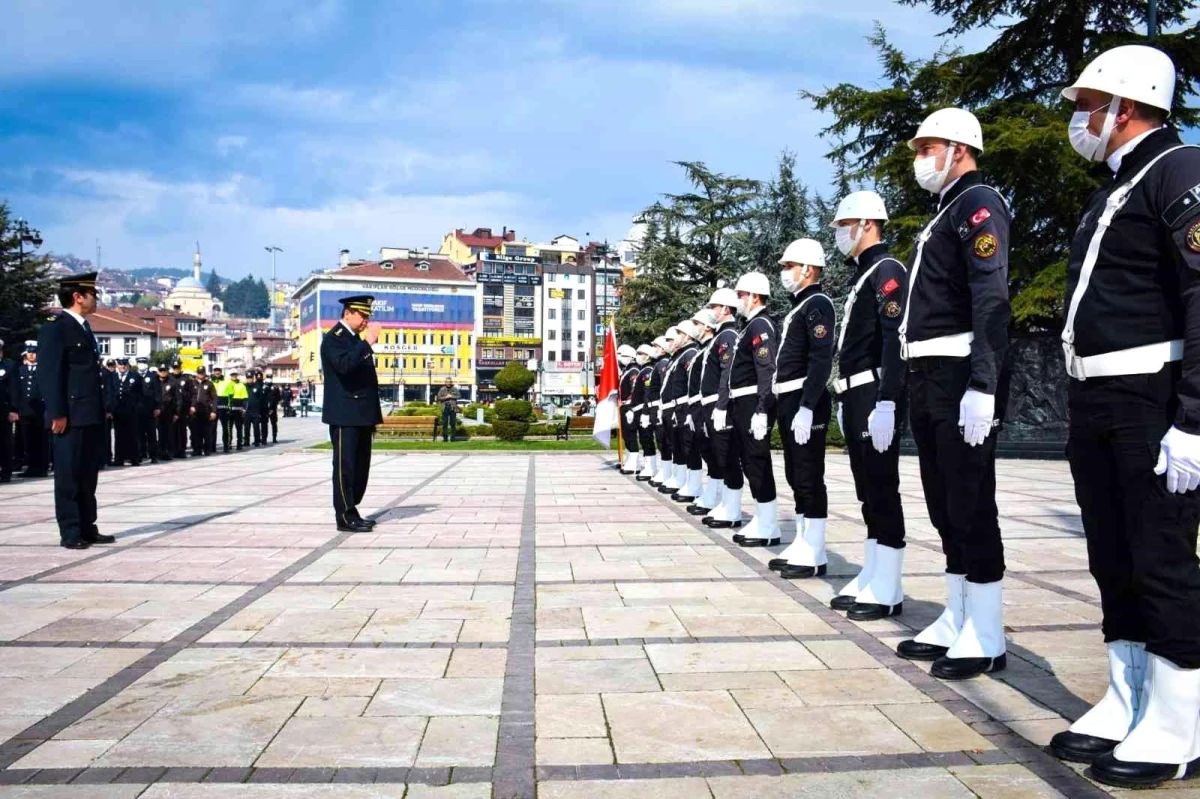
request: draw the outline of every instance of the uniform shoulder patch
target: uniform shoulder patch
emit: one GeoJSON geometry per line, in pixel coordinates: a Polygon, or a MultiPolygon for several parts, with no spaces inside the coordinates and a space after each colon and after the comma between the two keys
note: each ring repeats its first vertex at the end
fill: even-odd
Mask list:
{"type": "Polygon", "coordinates": [[[755,354],[757,358],[764,360],[769,356],[769,350],[764,346],[759,347],[755,354]]]}
{"type": "Polygon", "coordinates": [[[880,289],[883,296],[888,296],[895,292],[899,287],[899,283],[895,278],[891,278],[886,281],[880,289]]]}
{"type": "Polygon", "coordinates": [[[333,332],[335,336],[340,336],[342,333],[343,328],[339,326],[335,327],[333,332]]]}
{"type": "Polygon", "coordinates": [[[1185,236],[1185,241],[1189,249],[1200,254],[1200,220],[1190,227],[1185,236]]]}
{"type": "Polygon", "coordinates": [[[990,210],[986,207],[979,207],[969,218],[969,222],[972,227],[976,227],[978,226],[990,218],[991,214],[990,210]]]}
{"type": "Polygon", "coordinates": [[[889,301],[884,305],[883,312],[886,317],[895,319],[900,316],[901,310],[900,304],[895,301],[889,301]]]}
{"type": "Polygon", "coordinates": [[[983,233],[975,238],[973,245],[973,251],[976,256],[980,258],[987,259],[993,257],[996,253],[998,249],[998,242],[995,236],[990,233],[983,233]]]}
{"type": "Polygon", "coordinates": [[[824,339],[828,334],[828,329],[825,324],[817,323],[812,329],[813,336],[818,339],[824,339]]]}
{"type": "Polygon", "coordinates": [[[1174,200],[1167,208],[1161,216],[1167,226],[1173,228],[1191,214],[1200,211],[1200,184],[1197,184],[1174,200]]]}

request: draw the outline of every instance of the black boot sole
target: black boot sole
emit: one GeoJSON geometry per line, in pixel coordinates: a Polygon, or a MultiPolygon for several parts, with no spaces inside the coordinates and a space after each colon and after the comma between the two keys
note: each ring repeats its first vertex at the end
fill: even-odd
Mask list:
{"type": "Polygon", "coordinates": [[[847,612],[847,619],[854,621],[872,621],[901,615],[903,607],[902,603],[892,606],[870,603],[856,603],[847,612]]]}
{"type": "Polygon", "coordinates": [[[642,482],[650,482],[651,478],[650,477],[646,477],[639,475],[636,479],[637,481],[642,482]]]}
{"type": "MultiPolygon", "coordinates": [[[[1093,779],[1104,784],[1116,787],[1135,789],[1147,789],[1154,788],[1176,779],[1176,774],[1179,768],[1178,764],[1164,764],[1118,761],[1112,752],[1096,757],[1087,775],[1093,779]]],[[[1182,779],[1189,780],[1200,774],[1200,758],[1187,764],[1185,773],[1182,779]]]]}
{"type": "Polygon", "coordinates": [[[945,657],[935,661],[931,671],[933,677],[946,681],[960,681],[970,679],[985,674],[998,672],[1006,669],[1006,654],[991,658],[958,658],[952,659],[945,657]]]}
{"type": "Polygon", "coordinates": [[[1091,764],[1100,757],[1110,752],[1118,745],[1119,741],[1075,733],[1068,730],[1056,734],[1052,739],[1048,747],[1051,754],[1058,759],[1076,763],[1091,764]]]}
{"type": "Polygon", "coordinates": [[[691,503],[695,501],[696,497],[676,494],[672,494],[670,498],[674,501],[684,503],[691,503]]]}
{"type": "Polygon", "coordinates": [[[712,508],[705,508],[694,504],[689,506],[684,510],[691,515],[696,516],[705,516],[711,512],[712,508]]]}
{"type": "Polygon", "coordinates": [[[741,521],[734,522],[721,520],[702,520],[705,525],[712,529],[736,529],[741,527],[742,523],[741,521]]]}
{"type": "Polygon", "coordinates": [[[786,579],[792,580],[797,579],[805,579],[823,576],[827,573],[827,564],[814,567],[810,566],[790,566],[780,570],[780,576],[786,579]]]}
{"type": "Polygon", "coordinates": [[[948,651],[949,647],[919,643],[911,639],[899,643],[896,652],[899,657],[909,660],[923,662],[932,662],[944,657],[948,651]]]}
{"type": "Polygon", "coordinates": [[[780,545],[780,538],[767,539],[763,538],[743,538],[735,542],[740,546],[747,548],[770,547],[780,545]]]}
{"type": "Polygon", "coordinates": [[[779,571],[786,567],[788,564],[787,560],[783,558],[773,558],[768,563],[768,568],[773,571],[779,571]]]}
{"type": "Polygon", "coordinates": [[[849,611],[857,602],[855,595],[837,595],[829,603],[831,609],[839,611],[849,611]]]}

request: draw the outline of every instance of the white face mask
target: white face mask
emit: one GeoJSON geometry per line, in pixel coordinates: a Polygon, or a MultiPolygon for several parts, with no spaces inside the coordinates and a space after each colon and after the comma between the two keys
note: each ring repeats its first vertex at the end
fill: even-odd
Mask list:
{"type": "Polygon", "coordinates": [[[751,304],[753,302],[753,298],[750,294],[741,299],[738,310],[739,315],[744,318],[748,318],[752,309],[751,304]]]}
{"type": "Polygon", "coordinates": [[[640,366],[645,366],[649,361],[649,357],[644,354],[639,353],[636,358],[636,363],[640,366]]]}
{"type": "Polygon", "coordinates": [[[851,257],[861,241],[864,232],[862,223],[849,226],[842,226],[835,229],[835,242],[838,249],[844,256],[851,257]],[[858,232],[855,236],[854,232],[855,228],[858,232]]]}
{"type": "Polygon", "coordinates": [[[1079,155],[1089,161],[1100,161],[1104,159],[1109,139],[1111,135],[1120,101],[1120,97],[1115,97],[1106,109],[1096,109],[1091,112],[1077,111],[1072,114],[1068,129],[1068,135],[1071,146],[1079,155]],[[1108,110],[1100,135],[1093,134],[1088,128],[1091,116],[1100,110],[1108,110]]]}
{"type": "Polygon", "coordinates": [[[780,281],[784,290],[789,293],[795,293],[799,288],[799,283],[793,278],[793,269],[787,268],[780,272],[780,281]]]}
{"type": "Polygon", "coordinates": [[[944,151],[945,157],[945,164],[941,170],[937,169],[937,159],[943,154],[915,158],[914,163],[914,171],[915,177],[920,187],[934,194],[938,194],[942,189],[953,163],[953,145],[949,145],[944,151]]]}
{"type": "Polygon", "coordinates": [[[139,372],[146,372],[148,368],[148,364],[144,363],[139,363],[137,366],[139,372]]]}

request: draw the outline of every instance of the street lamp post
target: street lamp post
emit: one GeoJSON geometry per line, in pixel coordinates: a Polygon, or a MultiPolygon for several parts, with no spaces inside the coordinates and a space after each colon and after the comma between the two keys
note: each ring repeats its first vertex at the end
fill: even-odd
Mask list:
{"type": "Polygon", "coordinates": [[[272,277],[271,295],[269,305],[270,317],[269,324],[271,329],[275,328],[276,322],[276,254],[284,251],[279,246],[264,246],[265,250],[271,253],[272,265],[272,269],[271,273],[272,277]]]}
{"type": "Polygon", "coordinates": [[[425,365],[428,373],[427,394],[427,398],[426,400],[427,404],[432,404],[433,395],[432,390],[433,358],[427,357],[425,360],[425,365]]]}

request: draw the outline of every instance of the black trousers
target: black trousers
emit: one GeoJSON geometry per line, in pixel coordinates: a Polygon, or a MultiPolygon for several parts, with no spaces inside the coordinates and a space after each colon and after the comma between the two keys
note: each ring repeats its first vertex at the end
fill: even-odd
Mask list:
{"type": "Polygon", "coordinates": [[[226,452],[230,451],[232,444],[232,412],[227,408],[218,408],[218,420],[221,430],[222,449],[226,452]]]}
{"type": "Polygon", "coordinates": [[[785,473],[794,497],[796,514],[815,519],[827,518],[828,512],[828,498],[825,480],[825,459],[827,430],[831,412],[831,400],[827,391],[823,393],[814,411],[810,439],[806,445],[797,445],[791,425],[801,406],[802,389],[779,396],[777,402],[781,440],[783,446],[785,473]]]}
{"type": "Polygon", "coordinates": [[[731,401],[727,422],[733,428],[726,472],[726,486],[736,488],[730,481],[735,461],[749,484],[752,495],[756,502],[766,503],[774,501],[777,497],[770,450],[770,434],[775,422],[775,409],[771,408],[767,413],[767,434],[761,441],[754,439],[750,432],[750,424],[758,402],[757,395],[736,398],[731,401]]]}
{"type": "Polygon", "coordinates": [[[441,414],[441,422],[443,439],[444,443],[453,440],[455,433],[455,429],[457,413],[455,409],[447,407],[443,407],[441,414]]]}
{"type": "Polygon", "coordinates": [[[96,521],[97,515],[96,492],[99,468],[104,456],[104,424],[91,426],[69,425],[66,432],[60,435],[50,435],[55,466],[54,477],[55,510],[62,543],[73,543],[97,534],[96,521]]]}
{"type": "Polygon", "coordinates": [[[208,451],[208,438],[210,427],[209,410],[203,407],[197,407],[197,411],[191,420],[191,446],[193,456],[199,456],[208,451]]]}
{"type": "Polygon", "coordinates": [[[638,439],[641,452],[648,457],[655,456],[657,452],[655,437],[655,427],[652,425],[646,427],[642,427],[642,420],[646,418],[651,418],[649,411],[645,411],[635,416],[636,427],[636,434],[638,439]]]}
{"type": "MultiPolygon", "coordinates": [[[[278,410],[270,410],[267,416],[267,420],[269,423],[271,434],[271,442],[277,442],[278,436],[279,415],[278,410]]],[[[264,439],[266,434],[264,430],[264,439]]]]}
{"type": "Polygon", "coordinates": [[[21,416],[17,426],[17,432],[22,444],[25,467],[31,474],[46,475],[48,468],[48,460],[50,443],[48,439],[49,434],[43,418],[31,416],[21,416]]]}
{"type": "Polygon", "coordinates": [[[114,416],[113,425],[115,438],[114,449],[114,462],[119,465],[127,461],[135,464],[140,462],[137,439],[137,425],[136,418],[133,412],[126,412],[126,415],[114,416]]]}
{"type": "Polygon", "coordinates": [[[139,459],[158,460],[157,433],[157,420],[153,415],[153,411],[139,411],[136,421],[136,436],[139,459]]]}
{"type": "Polygon", "coordinates": [[[10,479],[13,471],[14,424],[8,421],[7,412],[0,412],[0,436],[0,479],[10,479]]]}
{"type": "Polygon", "coordinates": [[[113,448],[114,438],[114,421],[111,416],[107,416],[104,425],[104,463],[108,465],[112,465],[114,458],[114,452],[113,448]]]}
{"type": "Polygon", "coordinates": [[[668,462],[672,460],[673,444],[673,426],[671,422],[673,409],[667,412],[660,412],[660,423],[654,426],[655,437],[661,461],[668,462]]]}
{"type": "Polygon", "coordinates": [[[1100,588],[1105,642],[1123,639],[1145,643],[1148,651],[1187,669],[1200,668],[1200,571],[1196,556],[1197,528],[1200,523],[1200,490],[1181,495],[1167,492],[1165,478],[1154,474],[1161,441],[1175,415],[1174,387],[1181,374],[1177,363],[1154,374],[1070,381],[1068,389],[1069,428],[1068,454],[1087,542],[1090,570],[1100,588]]]}
{"type": "Polygon", "coordinates": [[[732,431],[727,427],[722,431],[718,432],[714,430],[710,412],[709,417],[706,421],[706,427],[708,431],[709,451],[710,455],[706,461],[708,468],[709,479],[722,480],[727,487],[740,490],[744,485],[740,463],[735,463],[733,469],[729,467],[730,451],[732,444],[732,431]]]}
{"type": "Polygon", "coordinates": [[[174,424],[171,418],[171,412],[164,408],[156,419],[158,436],[158,455],[160,460],[170,460],[175,454],[174,440],[174,424]]]}
{"type": "MultiPolygon", "coordinates": [[[[218,436],[219,419],[215,416],[207,420],[207,427],[205,443],[205,451],[211,454],[216,452],[218,436]]],[[[216,411],[211,412],[216,414],[216,411]]]]}
{"type": "Polygon", "coordinates": [[[711,450],[711,440],[706,433],[706,426],[710,411],[713,405],[703,406],[699,403],[691,405],[691,413],[694,429],[691,440],[687,462],[687,469],[692,470],[699,470],[703,469],[708,458],[705,453],[711,450]]]}
{"type": "Polygon", "coordinates": [[[309,405],[308,401],[304,401],[300,403],[300,414],[301,418],[306,418],[308,415],[309,405]]]}
{"type": "Polygon", "coordinates": [[[896,402],[896,430],[891,447],[883,453],[876,452],[869,434],[868,418],[876,403],[879,384],[872,383],[851,389],[841,395],[845,439],[857,497],[861,505],[862,516],[867,528],[867,537],[887,547],[898,549],[905,547],[905,528],[899,488],[899,447],[901,422],[906,418],[906,403],[903,398],[896,402]]]}
{"type": "Polygon", "coordinates": [[[675,421],[672,433],[673,437],[672,447],[673,461],[676,465],[687,465],[693,441],[693,431],[687,427],[686,421],[690,415],[690,405],[681,405],[673,409],[675,421]]]}
{"type": "Polygon", "coordinates": [[[336,426],[331,425],[329,429],[333,450],[333,504],[338,522],[361,518],[357,508],[365,493],[368,483],[374,427],[336,426]]]}
{"type": "Polygon", "coordinates": [[[231,413],[231,418],[236,436],[236,448],[241,449],[248,444],[248,437],[249,424],[244,409],[239,409],[235,408],[231,413]]]}
{"type": "Polygon", "coordinates": [[[172,435],[173,457],[180,458],[186,457],[186,452],[188,441],[188,429],[190,425],[190,414],[186,413],[182,413],[172,422],[172,435]]]}
{"type": "MultiPolygon", "coordinates": [[[[911,426],[918,453],[921,478],[929,516],[941,539],[948,573],[966,576],[970,582],[991,583],[1003,578],[1005,566],[996,502],[995,460],[997,429],[993,430],[981,446],[968,446],[958,425],[959,405],[971,379],[969,358],[927,358],[911,362],[908,379],[911,426]]],[[[1003,403],[997,401],[998,413],[1003,403]]]]}
{"type": "MultiPolygon", "coordinates": [[[[247,412],[246,419],[246,425],[248,429],[247,436],[255,446],[261,445],[263,440],[263,420],[261,415],[257,413],[251,414],[247,412]]],[[[248,439],[247,443],[252,443],[248,439]]]]}
{"type": "Polygon", "coordinates": [[[628,406],[619,406],[621,432],[625,450],[631,452],[639,452],[638,432],[641,413],[633,413],[632,422],[626,420],[626,413],[630,410],[628,406]]]}

